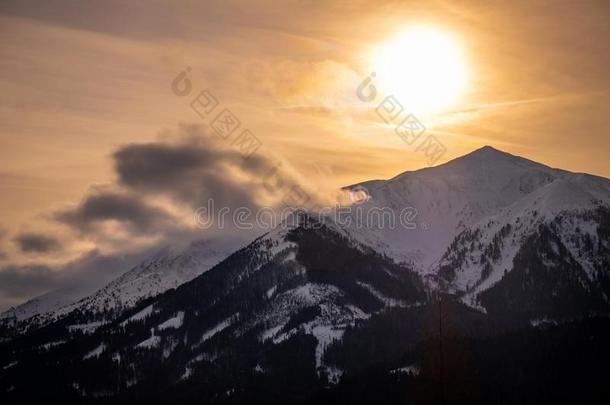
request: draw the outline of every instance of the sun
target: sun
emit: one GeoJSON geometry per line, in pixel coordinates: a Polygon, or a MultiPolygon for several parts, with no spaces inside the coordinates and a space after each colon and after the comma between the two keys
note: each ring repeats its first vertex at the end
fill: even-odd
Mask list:
{"type": "Polygon", "coordinates": [[[412,112],[422,114],[432,114],[444,111],[455,105],[463,94],[468,84],[468,71],[462,49],[452,35],[437,28],[429,26],[413,26],[402,31],[374,50],[371,57],[376,82],[386,95],[394,95],[405,108],[412,112]]]}

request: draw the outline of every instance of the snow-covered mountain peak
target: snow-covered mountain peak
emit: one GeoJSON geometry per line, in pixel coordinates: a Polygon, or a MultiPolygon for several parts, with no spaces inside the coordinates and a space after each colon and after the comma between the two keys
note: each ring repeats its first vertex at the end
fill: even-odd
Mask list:
{"type": "Polygon", "coordinates": [[[398,218],[399,212],[409,206],[417,210],[416,229],[406,229],[402,227],[351,231],[365,243],[369,243],[398,260],[412,261],[422,273],[432,269],[454,237],[464,230],[497,215],[512,206],[512,211],[535,210],[534,205],[538,204],[537,211],[548,210],[553,213],[573,207],[592,207],[595,200],[610,203],[610,180],[599,177],[557,169],[486,146],[438,166],[402,173],[388,180],[379,180],[360,183],[350,187],[361,186],[367,188],[370,198],[364,206],[365,209],[380,208],[393,210],[398,218]]]}

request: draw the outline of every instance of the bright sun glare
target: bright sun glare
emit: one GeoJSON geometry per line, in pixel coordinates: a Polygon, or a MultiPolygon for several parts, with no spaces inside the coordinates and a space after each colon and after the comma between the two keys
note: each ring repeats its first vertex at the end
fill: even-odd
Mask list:
{"type": "Polygon", "coordinates": [[[424,26],[415,26],[401,32],[380,46],[373,52],[372,59],[373,68],[376,75],[375,80],[386,95],[394,95],[403,106],[413,112],[423,114],[431,114],[440,112],[449,108],[456,104],[468,84],[468,73],[464,57],[458,43],[447,33],[436,28],[424,26]]]}

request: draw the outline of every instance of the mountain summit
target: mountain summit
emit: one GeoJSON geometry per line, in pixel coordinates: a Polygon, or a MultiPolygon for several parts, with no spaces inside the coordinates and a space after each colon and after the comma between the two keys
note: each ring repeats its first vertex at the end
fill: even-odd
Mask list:
{"type": "Polygon", "coordinates": [[[592,209],[600,205],[610,203],[610,180],[595,176],[557,169],[486,146],[439,166],[401,173],[391,179],[360,183],[349,187],[361,186],[366,188],[370,197],[364,207],[391,209],[397,212],[404,207],[410,206],[417,210],[417,221],[420,226],[414,230],[399,227],[353,233],[370,242],[397,260],[410,262],[423,273],[437,270],[435,266],[452,240],[465,229],[478,226],[495,217],[518,211],[523,215],[534,210],[533,205],[539,206],[535,210],[543,216],[552,217],[562,211],[592,209]]]}

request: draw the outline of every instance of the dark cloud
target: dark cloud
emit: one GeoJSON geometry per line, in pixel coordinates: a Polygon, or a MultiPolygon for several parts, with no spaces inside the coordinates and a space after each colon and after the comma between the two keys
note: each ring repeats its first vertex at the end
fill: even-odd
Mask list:
{"type": "MultiPolygon", "coordinates": [[[[195,208],[206,204],[209,198],[214,200],[216,209],[243,207],[257,209],[265,202],[281,200],[297,182],[287,163],[275,163],[263,154],[252,155],[247,159],[230,143],[207,135],[197,126],[182,126],[177,133],[179,140],[124,145],[113,154],[114,166],[117,178],[116,183],[89,192],[78,204],[54,213],[51,218],[70,227],[91,240],[109,242],[115,247],[120,240],[119,252],[133,252],[126,261],[134,264],[136,256],[142,258],[143,252],[170,243],[174,246],[201,237],[201,229],[185,226],[186,221],[178,221],[169,211],[150,202],[149,198],[159,202],[159,197],[168,197],[179,210],[187,206],[195,208]],[[111,230],[102,227],[109,222],[116,222],[131,236],[160,236],[152,248],[127,244],[111,230]]],[[[41,266],[10,266],[0,269],[0,306],[14,305],[17,301],[60,288],[94,284],[99,288],[105,284],[94,280],[108,282],[126,269],[117,256],[103,257],[96,255],[56,268],[41,266]]],[[[37,234],[23,234],[14,239],[22,251],[31,252],[50,251],[61,246],[60,240],[37,234]]],[[[206,237],[217,239],[225,237],[243,240],[255,237],[256,230],[241,232],[233,236],[229,221],[226,230],[206,230],[206,237]]]]}
{"type": "Polygon", "coordinates": [[[61,249],[61,244],[59,240],[53,237],[41,234],[25,232],[18,235],[12,241],[17,245],[21,252],[28,253],[46,253],[56,251],[61,249]]]}
{"type": "MultiPolygon", "coordinates": [[[[278,167],[271,160],[257,153],[245,159],[238,149],[231,146],[228,142],[224,145],[203,134],[195,127],[182,127],[181,131],[189,136],[176,143],[155,143],[129,144],[116,151],[113,155],[118,181],[121,186],[140,192],[161,193],[195,207],[202,205],[210,198],[214,199],[217,205],[233,208],[240,206],[254,208],[258,207],[263,193],[269,193],[270,187],[265,187],[265,179],[278,167]]],[[[287,170],[281,168],[284,184],[295,183],[287,170]]]]}
{"type": "Polygon", "coordinates": [[[58,273],[53,271],[49,266],[40,265],[20,266],[13,265],[3,268],[0,272],[0,292],[3,298],[13,298],[26,297],[40,294],[57,287],[60,276],[58,273]]]}
{"type": "Polygon", "coordinates": [[[61,296],[70,295],[76,300],[92,293],[131,268],[161,248],[158,244],[147,249],[115,255],[108,255],[102,254],[95,250],[91,251],[64,265],[56,268],[44,265],[8,265],[0,269],[0,312],[24,302],[32,297],[61,289],[61,296]]]}
{"type": "MultiPolygon", "coordinates": [[[[158,236],[165,240],[183,240],[198,236],[190,221],[193,214],[183,211],[186,206],[194,211],[203,206],[208,206],[208,200],[213,199],[216,213],[225,207],[234,211],[240,206],[255,210],[263,206],[278,206],[287,196],[298,195],[308,196],[306,192],[296,193],[292,188],[298,184],[288,164],[274,163],[265,154],[257,153],[245,159],[240,150],[229,142],[221,139],[217,136],[205,134],[200,126],[181,125],[172,141],[129,144],[117,149],[113,155],[116,183],[97,189],[85,196],[79,204],[54,213],[53,218],[59,222],[67,225],[93,240],[115,243],[116,235],[111,229],[102,227],[109,222],[116,222],[130,235],[158,236]],[[164,208],[151,204],[148,199],[158,201],[166,197],[179,211],[186,212],[189,218],[178,218],[164,208]]],[[[229,233],[231,223],[225,223],[229,233]]]]}
{"type": "Polygon", "coordinates": [[[125,193],[111,191],[107,192],[97,192],[84,198],[79,205],[72,209],[65,210],[55,214],[55,219],[83,232],[94,230],[97,225],[105,221],[116,221],[126,226],[126,228],[136,233],[143,233],[158,232],[164,228],[171,229],[173,225],[172,217],[164,210],[150,205],[137,196],[125,193]]]}

